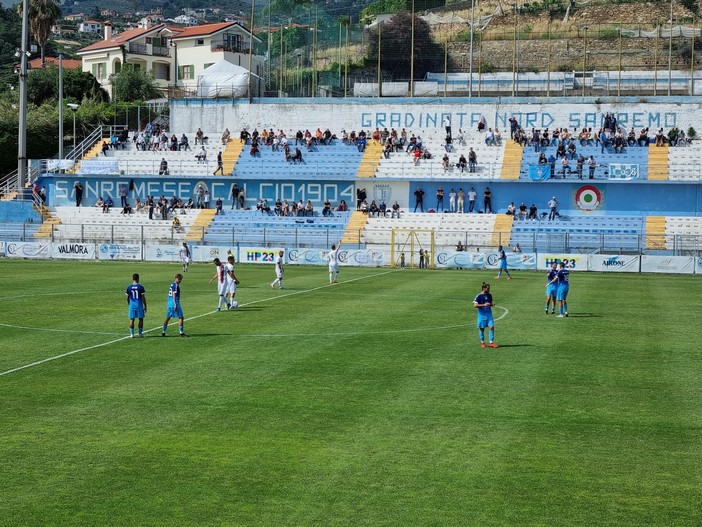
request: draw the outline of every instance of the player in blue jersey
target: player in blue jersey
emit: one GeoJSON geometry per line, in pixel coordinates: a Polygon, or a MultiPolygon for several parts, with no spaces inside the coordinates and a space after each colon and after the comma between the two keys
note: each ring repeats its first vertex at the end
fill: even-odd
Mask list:
{"type": "Polygon", "coordinates": [[[503,270],[507,275],[507,280],[511,280],[512,278],[507,268],[507,257],[502,245],[499,245],[498,249],[499,257],[499,268],[498,275],[494,278],[498,279],[501,277],[503,270]]]}
{"type": "Polygon", "coordinates": [[[565,262],[562,261],[556,277],[558,286],[557,294],[557,298],[559,305],[559,313],[558,317],[568,317],[568,312],[567,297],[569,290],[569,270],[565,268],[565,262]]]}
{"type": "Polygon", "coordinates": [[[184,277],[180,274],[175,274],[174,281],[170,286],[168,291],[167,312],[162,328],[162,336],[165,337],[169,321],[173,317],[178,318],[178,327],[180,337],[186,337],[184,330],[184,318],[180,300],[180,289],[179,285],[184,277]]]}
{"type": "Polygon", "coordinates": [[[547,315],[549,312],[549,304],[551,307],[551,314],[555,314],[555,311],[557,303],[557,285],[555,281],[558,271],[558,264],[554,261],[551,268],[547,273],[546,296],[546,300],[545,311],[547,315]]]}
{"type": "Polygon", "coordinates": [[[492,311],[492,307],[495,305],[490,291],[490,284],[483,283],[481,292],[475,298],[473,302],[474,306],[478,311],[477,324],[480,334],[481,347],[485,349],[485,328],[489,328],[489,342],[488,346],[491,348],[498,348],[498,345],[494,343],[494,321],[492,311]]]}
{"type": "Polygon", "coordinates": [[[138,318],[138,337],[143,337],[143,320],[147,311],[147,304],[145,294],[145,289],[139,282],[139,274],[134,273],[132,284],[128,286],[125,293],[127,297],[128,310],[130,322],[130,338],[134,338],[134,321],[138,318]]]}

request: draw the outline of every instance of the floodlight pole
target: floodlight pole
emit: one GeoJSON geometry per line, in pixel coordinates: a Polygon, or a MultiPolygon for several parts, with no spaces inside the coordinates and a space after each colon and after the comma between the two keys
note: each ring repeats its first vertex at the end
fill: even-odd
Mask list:
{"type": "Polygon", "coordinates": [[[63,94],[64,90],[63,85],[63,55],[59,54],[58,58],[59,62],[59,124],[58,137],[59,141],[58,148],[58,157],[61,161],[64,157],[64,100],[63,94]]]}
{"type": "Polygon", "coordinates": [[[20,53],[19,92],[19,122],[18,145],[18,155],[17,186],[18,190],[22,188],[27,181],[27,92],[28,36],[28,20],[29,0],[22,0],[22,25],[20,53]]]}

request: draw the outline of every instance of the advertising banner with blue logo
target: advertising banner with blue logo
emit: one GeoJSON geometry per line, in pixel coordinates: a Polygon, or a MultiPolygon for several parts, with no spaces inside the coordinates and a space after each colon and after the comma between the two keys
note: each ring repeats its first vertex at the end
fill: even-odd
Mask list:
{"type": "Polygon", "coordinates": [[[641,271],[649,273],[693,274],[695,271],[695,264],[696,258],[691,257],[661,256],[641,255],[641,271]]]}
{"type": "Polygon", "coordinates": [[[640,257],[633,255],[611,255],[591,254],[589,257],[589,270],[593,271],[610,272],[623,272],[636,273],[640,271],[640,257]]]}
{"type": "Polygon", "coordinates": [[[73,259],[94,260],[96,257],[95,243],[53,243],[51,247],[51,257],[58,259],[73,259]]]}
{"type": "Polygon", "coordinates": [[[695,272],[695,274],[702,274],[702,257],[696,259],[695,272]]]}
{"type": "Polygon", "coordinates": [[[639,164],[617,163],[609,163],[609,179],[639,179],[639,164]]]}
{"type": "MultiPolygon", "coordinates": [[[[535,270],[536,266],[536,255],[527,253],[507,253],[507,269],[535,270]]],[[[485,253],[484,267],[487,268],[497,269],[499,266],[499,253],[493,252],[485,253]]]]}
{"type": "Polygon", "coordinates": [[[40,243],[32,242],[8,242],[6,246],[6,256],[16,258],[41,259],[49,259],[51,255],[51,248],[49,242],[40,243]]]}
{"type": "Polygon", "coordinates": [[[561,262],[565,262],[565,267],[571,271],[588,271],[588,255],[584,254],[566,254],[544,253],[539,253],[537,260],[537,269],[546,271],[552,268],[553,263],[560,265],[561,262]]]}
{"type": "Polygon", "coordinates": [[[142,248],[140,244],[99,244],[97,256],[99,260],[142,260],[142,248]]]}
{"type": "Polygon", "coordinates": [[[529,164],[529,178],[532,180],[541,180],[550,178],[551,168],[550,164],[529,164]]]}

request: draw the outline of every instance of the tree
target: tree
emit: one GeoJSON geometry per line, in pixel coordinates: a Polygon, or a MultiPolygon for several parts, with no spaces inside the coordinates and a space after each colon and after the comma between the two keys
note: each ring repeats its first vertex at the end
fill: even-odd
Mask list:
{"type": "Polygon", "coordinates": [[[114,98],[119,101],[124,102],[143,101],[162,97],[162,93],[156,84],[152,73],[145,70],[134,65],[125,64],[120,72],[111,77],[111,82],[114,88],[114,98]]]}
{"type": "MultiPolygon", "coordinates": [[[[382,25],[381,42],[381,69],[394,78],[409,79],[411,70],[410,63],[411,51],[411,33],[412,15],[406,11],[397,14],[382,25]]],[[[430,27],[427,22],[415,15],[414,28],[414,79],[422,78],[438,64],[443,64],[444,58],[444,52],[441,46],[432,40],[430,27]]],[[[371,29],[367,57],[372,62],[377,61],[378,53],[378,27],[371,29]]]]}
{"type": "MultiPolygon", "coordinates": [[[[64,69],[64,96],[68,99],[82,101],[87,99],[99,102],[108,102],[108,95],[91,73],[78,70],[72,70],[64,69]]],[[[29,105],[40,106],[46,102],[58,100],[59,71],[57,66],[36,70],[32,70],[28,76],[27,91],[29,105]]]]}
{"type": "MultiPolygon", "coordinates": [[[[60,5],[57,0],[29,0],[28,12],[30,29],[41,51],[41,63],[44,64],[44,48],[51,34],[51,28],[61,15],[60,5]]],[[[18,14],[22,17],[23,3],[17,5],[18,14]]]]}

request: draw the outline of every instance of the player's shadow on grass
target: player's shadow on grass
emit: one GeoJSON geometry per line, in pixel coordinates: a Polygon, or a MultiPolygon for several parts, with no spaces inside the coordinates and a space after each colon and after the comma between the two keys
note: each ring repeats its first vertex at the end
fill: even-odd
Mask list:
{"type": "Polygon", "coordinates": [[[593,313],[586,313],[581,312],[577,313],[569,313],[568,317],[571,318],[601,318],[602,315],[593,313]]]}
{"type": "Polygon", "coordinates": [[[519,348],[530,347],[534,347],[534,345],[532,344],[516,344],[518,343],[512,344],[501,344],[498,342],[499,346],[498,350],[499,352],[499,349],[508,348],[519,348]]]}

